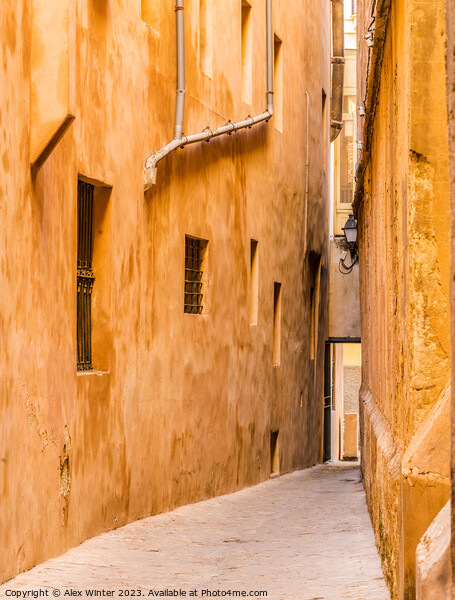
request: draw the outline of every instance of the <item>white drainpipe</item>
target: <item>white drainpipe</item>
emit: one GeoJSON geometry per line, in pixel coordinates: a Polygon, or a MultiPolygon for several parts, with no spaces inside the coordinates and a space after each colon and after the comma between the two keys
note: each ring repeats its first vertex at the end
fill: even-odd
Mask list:
{"type": "Polygon", "coordinates": [[[177,42],[177,79],[176,102],[175,122],[174,139],[181,139],[183,134],[183,124],[184,114],[185,96],[186,92],[185,87],[185,53],[184,30],[184,0],[177,0],[175,5],[176,19],[176,28],[177,34],[176,38],[177,42]]]}
{"type": "Polygon", "coordinates": [[[273,95],[274,55],[272,9],[272,0],[266,0],[266,31],[267,53],[267,107],[266,111],[254,117],[248,117],[244,120],[234,123],[230,121],[225,125],[214,129],[206,128],[202,132],[187,136],[183,136],[183,125],[185,94],[185,52],[184,29],[184,0],[176,0],[177,56],[177,88],[174,139],[166,145],[146,159],[144,172],[145,190],[156,184],[157,165],[160,161],[179,147],[198,142],[207,141],[215,137],[232,133],[241,129],[250,128],[258,123],[269,120],[273,115],[273,95]]]}

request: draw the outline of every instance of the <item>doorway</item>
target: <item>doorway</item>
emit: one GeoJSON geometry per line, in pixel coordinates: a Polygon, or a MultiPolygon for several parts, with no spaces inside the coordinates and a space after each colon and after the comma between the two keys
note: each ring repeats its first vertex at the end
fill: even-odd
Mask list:
{"type": "Polygon", "coordinates": [[[359,338],[329,338],[325,347],[324,382],[324,417],[323,440],[323,461],[359,461],[359,394],[361,379],[361,344],[359,338]]]}

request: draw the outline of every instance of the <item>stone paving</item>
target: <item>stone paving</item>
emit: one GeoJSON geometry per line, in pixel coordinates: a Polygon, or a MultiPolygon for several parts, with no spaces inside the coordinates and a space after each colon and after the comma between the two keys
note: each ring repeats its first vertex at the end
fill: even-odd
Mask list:
{"type": "Polygon", "coordinates": [[[60,557],[48,561],[0,586],[0,597],[31,591],[54,597],[80,594],[85,598],[93,590],[114,597],[237,598],[264,598],[274,600],[389,600],[374,540],[358,466],[337,464],[320,466],[283,476],[233,494],[182,507],[172,512],[145,519],[89,540],[60,557]]]}

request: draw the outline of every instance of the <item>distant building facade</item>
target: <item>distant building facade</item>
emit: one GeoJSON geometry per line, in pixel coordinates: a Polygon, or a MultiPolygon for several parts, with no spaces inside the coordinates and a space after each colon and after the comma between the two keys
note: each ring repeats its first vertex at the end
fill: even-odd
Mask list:
{"type": "MultiPolygon", "coordinates": [[[[1,13],[0,120],[3,154],[0,169],[1,394],[0,401],[0,581],[4,580],[100,532],[180,505],[256,484],[272,475],[314,465],[322,459],[324,341],[327,336],[329,183],[328,172],[330,73],[330,2],[273,2],[275,106],[273,119],[243,131],[177,150],[158,165],[156,183],[144,193],[144,159],[172,139],[176,90],[175,2],[121,2],[37,0],[3,3],[1,13]]],[[[226,0],[222,3],[188,0],[185,7],[186,97],[184,133],[194,133],[263,112],[266,99],[266,0],[226,0]]]]}
{"type": "Polygon", "coordinates": [[[352,211],[355,183],[355,171],[357,156],[356,71],[356,5],[350,0],[344,0],[344,34],[345,52],[342,119],[343,127],[332,145],[333,160],[332,165],[331,213],[329,226],[330,235],[329,333],[326,357],[330,364],[326,365],[326,389],[331,391],[329,399],[331,404],[330,421],[330,428],[326,428],[326,436],[330,435],[330,448],[326,448],[326,458],[335,460],[354,459],[358,457],[359,426],[358,413],[358,402],[361,366],[361,349],[359,283],[359,264],[339,242],[344,235],[343,228],[352,211]]]}
{"type": "Polygon", "coordinates": [[[442,510],[450,496],[450,250],[450,225],[449,178],[445,67],[446,26],[443,0],[428,2],[393,0],[364,0],[357,3],[358,61],[358,115],[359,149],[355,206],[359,224],[362,357],[362,384],[360,397],[362,467],[369,507],[385,572],[393,598],[448,598],[448,566],[445,536],[449,530],[449,509],[442,510]]]}

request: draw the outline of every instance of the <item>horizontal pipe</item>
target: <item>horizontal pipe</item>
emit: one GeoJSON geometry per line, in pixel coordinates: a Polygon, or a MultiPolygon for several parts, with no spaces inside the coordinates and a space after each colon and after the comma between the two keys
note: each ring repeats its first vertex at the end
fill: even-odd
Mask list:
{"type": "Polygon", "coordinates": [[[267,111],[257,116],[248,118],[242,121],[235,123],[230,123],[212,130],[208,128],[199,133],[194,134],[173,140],[147,159],[145,167],[145,185],[147,189],[156,183],[156,171],[157,165],[160,161],[180,147],[182,148],[188,145],[204,141],[208,142],[212,139],[227,134],[231,134],[242,129],[250,128],[255,125],[261,122],[267,122],[272,116],[271,112],[267,111]]]}
{"type": "Polygon", "coordinates": [[[144,179],[145,190],[156,184],[157,165],[160,161],[180,147],[182,148],[187,145],[204,141],[208,142],[213,138],[232,133],[243,129],[250,128],[259,123],[268,121],[273,115],[274,56],[273,35],[272,0],[266,0],[266,31],[267,53],[267,110],[259,115],[236,122],[229,122],[225,125],[214,129],[206,128],[202,132],[186,136],[182,136],[185,89],[185,78],[181,73],[184,68],[184,52],[181,47],[184,43],[184,36],[183,32],[184,26],[183,18],[184,0],[180,0],[176,3],[177,19],[177,97],[174,139],[145,160],[144,179]]]}

